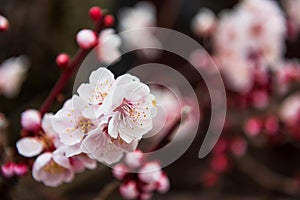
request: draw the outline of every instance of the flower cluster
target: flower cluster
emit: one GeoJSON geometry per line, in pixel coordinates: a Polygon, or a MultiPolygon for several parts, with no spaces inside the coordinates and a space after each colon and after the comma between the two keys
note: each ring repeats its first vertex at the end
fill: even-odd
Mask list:
{"type": "MultiPolygon", "coordinates": [[[[220,19],[211,26],[215,26],[214,31],[210,32],[213,39],[214,48],[216,52],[216,61],[221,71],[225,77],[229,88],[239,92],[245,92],[250,90],[253,85],[253,77],[257,70],[267,73],[269,69],[273,70],[279,68],[282,62],[282,58],[284,53],[284,40],[287,32],[286,28],[284,15],[277,4],[273,1],[269,0],[244,0],[231,11],[224,12],[220,15],[220,19]],[[237,72],[240,76],[235,76],[237,72]]],[[[193,30],[203,29],[201,23],[194,23],[193,30]]],[[[203,15],[208,12],[206,10],[205,13],[199,13],[203,15]]]]}
{"type": "Polygon", "coordinates": [[[157,191],[160,193],[165,193],[169,190],[170,184],[169,180],[166,174],[162,172],[161,167],[159,163],[154,161],[146,162],[143,153],[139,150],[134,151],[136,152],[127,153],[125,157],[125,164],[117,164],[113,170],[113,174],[116,179],[120,180],[122,184],[119,189],[122,196],[126,199],[136,199],[147,200],[152,198],[153,192],[157,191]],[[133,173],[128,173],[133,170],[137,172],[137,174],[133,173]]]}
{"type": "Polygon", "coordinates": [[[208,164],[208,169],[202,175],[202,184],[207,187],[215,186],[219,181],[219,176],[228,170],[238,159],[232,160],[231,157],[245,157],[249,146],[256,147],[266,145],[279,145],[299,141],[299,124],[300,96],[297,92],[300,79],[300,65],[297,59],[290,60],[285,57],[286,49],[285,40],[295,39],[299,32],[299,14],[297,10],[300,5],[298,0],[282,0],[288,14],[286,16],[276,1],[268,0],[242,0],[233,9],[224,11],[217,17],[213,12],[207,9],[201,9],[192,22],[192,29],[196,35],[210,41],[212,45],[207,47],[212,52],[211,56],[202,50],[197,50],[191,54],[190,60],[198,69],[214,73],[209,67],[215,63],[223,76],[227,90],[228,114],[221,138],[215,146],[208,164]]]}
{"type": "Polygon", "coordinates": [[[156,37],[154,31],[146,29],[150,27],[155,27],[157,23],[156,14],[156,10],[153,4],[149,2],[142,2],[137,3],[133,8],[126,8],[122,9],[119,13],[119,31],[121,32],[125,31],[129,31],[138,29],[138,31],[134,31],[129,34],[124,35],[124,44],[130,48],[139,49],[143,53],[140,55],[150,58],[154,58],[158,56],[156,51],[152,51],[145,49],[151,47],[161,47],[160,41],[156,37]]]}
{"type": "Polygon", "coordinates": [[[101,68],[91,73],[89,83],[82,84],[78,89],[78,95],[74,95],[71,99],[67,100],[63,106],[55,115],[51,114],[45,114],[42,120],[38,111],[32,110],[25,111],[22,115],[21,123],[23,128],[29,136],[24,137],[17,142],[17,148],[20,154],[26,157],[33,157],[39,155],[35,161],[32,170],[33,176],[36,180],[40,181],[49,186],[56,186],[62,183],[72,180],[75,172],[81,172],[85,167],[91,169],[96,167],[95,160],[108,164],[112,164],[118,162],[123,156],[124,152],[131,152],[135,150],[142,137],[152,129],[152,118],[155,113],[155,98],[150,93],[149,87],[140,81],[137,77],[127,74],[121,76],[115,79],[113,74],[106,68],[101,68]]]}

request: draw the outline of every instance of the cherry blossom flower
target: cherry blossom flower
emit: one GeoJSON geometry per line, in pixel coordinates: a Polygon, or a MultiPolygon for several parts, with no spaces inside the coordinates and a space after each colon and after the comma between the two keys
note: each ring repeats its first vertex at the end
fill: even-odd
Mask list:
{"type": "Polygon", "coordinates": [[[154,161],[148,162],[145,159],[142,152],[139,149],[135,152],[131,152],[126,154],[124,161],[124,163],[120,163],[114,166],[113,170],[113,174],[117,179],[121,181],[120,194],[126,199],[151,199],[153,192],[157,191],[160,193],[165,193],[169,190],[170,184],[169,180],[166,174],[162,171],[159,163],[154,161]],[[137,172],[137,176],[129,172],[134,169],[134,172],[137,172]],[[132,163],[138,163],[140,166],[132,165],[132,163]],[[144,162],[140,163],[141,159],[144,162]]]}
{"type": "Polygon", "coordinates": [[[42,154],[35,160],[35,161],[33,165],[32,172],[33,178],[37,181],[43,182],[46,186],[55,187],[56,187],[64,182],[69,182],[73,180],[74,176],[74,172],[72,167],[68,158],[54,152],[53,153],[47,152],[42,154]]]}
{"type": "Polygon", "coordinates": [[[129,30],[140,29],[137,31],[132,32],[129,34],[124,34],[124,42],[127,46],[139,49],[141,50],[144,56],[151,58],[158,56],[158,51],[153,51],[145,50],[145,47],[161,47],[159,40],[155,37],[154,33],[148,29],[144,29],[142,28],[152,27],[156,26],[156,11],[154,6],[149,2],[139,2],[132,8],[125,8],[120,11],[118,16],[119,20],[119,28],[120,32],[129,30]]]}
{"type": "Polygon", "coordinates": [[[221,71],[225,74],[225,79],[230,83],[229,87],[239,92],[243,92],[251,88],[253,80],[254,68],[272,69],[271,70],[279,68],[282,62],[282,57],[284,53],[284,40],[286,31],[285,20],[284,16],[276,2],[268,0],[256,1],[258,0],[244,0],[232,11],[223,12],[218,23],[214,37],[214,46],[221,71]],[[240,76],[235,76],[236,72],[242,75],[240,76]]]}
{"type": "Polygon", "coordinates": [[[206,8],[203,8],[199,10],[197,15],[194,18],[192,22],[192,29],[194,32],[195,33],[201,36],[209,36],[213,32],[216,25],[216,17],[214,13],[210,10],[206,8]]]}
{"type": "Polygon", "coordinates": [[[129,143],[135,140],[140,140],[142,137],[144,135],[152,129],[152,117],[155,111],[156,102],[154,96],[150,94],[150,90],[148,86],[141,82],[137,77],[126,74],[121,76],[116,79],[116,87],[112,94],[110,103],[113,111],[111,120],[109,122],[108,129],[108,133],[111,137],[115,138],[119,137],[127,143],[129,143]]]}
{"type": "Polygon", "coordinates": [[[99,60],[107,64],[118,61],[120,58],[121,54],[119,49],[121,45],[121,38],[117,35],[115,33],[114,29],[106,29],[102,31],[99,36],[99,43],[97,47],[97,55],[99,60]]]}
{"type": "Polygon", "coordinates": [[[14,58],[10,58],[3,62],[0,66],[0,94],[2,94],[8,98],[12,98],[16,96],[19,93],[21,85],[24,82],[28,68],[28,59],[23,56],[22,56],[14,58]]]}
{"type": "MultiPolygon", "coordinates": [[[[101,115],[109,112],[106,107],[102,105],[109,94],[111,93],[115,86],[115,81],[114,76],[108,69],[104,68],[99,68],[99,69],[91,73],[88,84],[82,84],[78,89],[78,93],[81,98],[87,102],[87,103],[93,105],[88,107],[82,112],[84,116],[94,119],[100,117],[101,115]]],[[[110,99],[106,100],[110,102],[110,99]]]]}
{"type": "Polygon", "coordinates": [[[131,152],[135,150],[137,146],[138,142],[137,140],[134,140],[129,143],[124,142],[120,139],[115,139],[110,136],[107,132],[107,125],[104,125],[100,127],[102,128],[96,129],[98,130],[93,131],[83,140],[81,148],[83,152],[87,154],[92,158],[97,160],[103,163],[109,164],[109,165],[117,162],[120,161],[123,156],[124,152],[131,152]]]}
{"type": "Polygon", "coordinates": [[[63,144],[68,145],[74,145],[80,143],[84,138],[87,135],[93,130],[97,128],[97,121],[84,117],[82,113],[88,105],[78,96],[74,95],[70,100],[66,101],[62,109],[59,110],[54,116],[52,121],[53,129],[59,134],[60,140],[63,144]]]}
{"type": "Polygon", "coordinates": [[[43,132],[41,135],[33,137],[30,136],[21,138],[16,144],[17,149],[19,154],[26,157],[33,157],[38,155],[44,150],[50,148],[52,148],[53,145],[57,147],[61,144],[58,139],[58,135],[52,128],[51,122],[52,122],[53,115],[51,114],[45,114],[43,118],[41,127],[42,127],[43,132]]]}

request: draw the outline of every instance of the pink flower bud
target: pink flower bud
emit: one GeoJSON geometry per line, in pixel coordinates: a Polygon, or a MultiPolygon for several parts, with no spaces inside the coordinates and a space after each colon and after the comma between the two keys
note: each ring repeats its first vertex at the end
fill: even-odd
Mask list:
{"type": "Polygon", "coordinates": [[[21,114],[21,125],[23,129],[30,131],[35,131],[39,129],[41,125],[41,113],[40,115],[39,111],[32,109],[28,109],[30,110],[27,110],[21,114]]]}
{"type": "Polygon", "coordinates": [[[143,166],[139,172],[138,176],[143,182],[148,183],[157,182],[160,178],[162,175],[161,167],[159,163],[157,162],[149,162],[143,166]]]}
{"type": "Polygon", "coordinates": [[[62,68],[62,69],[67,67],[68,64],[70,59],[69,55],[65,54],[66,53],[63,53],[59,54],[56,58],[56,63],[58,67],[62,68]]]}
{"type": "Polygon", "coordinates": [[[27,174],[28,170],[28,169],[27,165],[23,164],[15,164],[13,168],[14,174],[18,176],[23,176],[27,174]]]}
{"type": "Polygon", "coordinates": [[[219,139],[214,148],[213,149],[213,153],[216,154],[224,153],[228,148],[228,143],[227,141],[223,139],[219,139]]]}
{"type": "Polygon", "coordinates": [[[228,169],[228,165],[229,165],[227,157],[223,154],[218,154],[213,156],[210,164],[213,170],[220,173],[221,172],[223,172],[228,169]]]}
{"type": "Polygon", "coordinates": [[[9,178],[11,178],[14,174],[14,163],[10,162],[9,162],[6,164],[1,166],[1,171],[4,177],[9,178]]]}
{"type": "Polygon", "coordinates": [[[209,171],[207,172],[205,172],[202,177],[202,182],[203,186],[209,188],[209,187],[213,187],[217,185],[219,181],[219,178],[216,173],[209,171]]]}
{"type": "Polygon", "coordinates": [[[114,166],[112,172],[114,177],[119,180],[123,180],[124,178],[127,174],[128,168],[123,164],[118,164],[114,166]]]}
{"type": "Polygon", "coordinates": [[[131,152],[126,154],[125,161],[128,166],[132,168],[136,168],[141,166],[143,161],[144,156],[142,151],[138,150],[134,151],[136,152],[131,152]]]}
{"type": "Polygon", "coordinates": [[[102,16],[102,11],[100,7],[96,6],[95,6],[91,8],[90,7],[89,14],[91,19],[96,22],[100,20],[102,16]]]}
{"type": "Polygon", "coordinates": [[[96,46],[97,44],[97,37],[94,31],[88,29],[84,29],[80,31],[77,34],[76,38],[77,42],[80,47],[80,48],[84,49],[88,49],[96,46]]]}
{"type": "Polygon", "coordinates": [[[138,197],[139,193],[137,189],[136,183],[132,181],[129,181],[129,182],[120,186],[120,194],[126,199],[136,199],[138,197]]]}
{"type": "Polygon", "coordinates": [[[277,118],[273,116],[272,116],[268,118],[267,118],[265,122],[265,128],[267,133],[271,135],[277,134],[275,133],[277,132],[279,127],[279,123],[277,118]]]}
{"type": "Polygon", "coordinates": [[[257,91],[253,93],[253,103],[256,108],[262,109],[266,107],[268,105],[269,101],[269,97],[267,93],[268,92],[262,91],[257,91]]]}
{"type": "Polygon", "coordinates": [[[262,122],[257,119],[253,118],[250,119],[245,123],[244,128],[244,132],[248,135],[254,137],[252,136],[256,136],[260,133],[262,124],[260,123],[262,122]]]}
{"type": "Polygon", "coordinates": [[[4,17],[0,15],[0,32],[3,31],[7,31],[9,27],[9,23],[7,19],[7,18],[4,17]]]}
{"type": "Polygon", "coordinates": [[[168,191],[170,187],[170,183],[168,178],[167,175],[163,174],[159,180],[157,184],[157,189],[160,193],[164,193],[168,192],[168,191]]]}
{"type": "Polygon", "coordinates": [[[143,200],[148,200],[152,199],[153,194],[151,193],[143,193],[142,195],[141,193],[140,199],[143,200]]]}
{"type": "Polygon", "coordinates": [[[247,149],[247,144],[245,140],[241,138],[236,138],[231,141],[231,147],[230,145],[231,150],[234,155],[239,157],[244,155],[246,153],[247,149]]]}
{"type": "Polygon", "coordinates": [[[113,16],[111,15],[106,15],[104,19],[104,23],[105,27],[110,27],[114,25],[115,20],[113,16]]]}

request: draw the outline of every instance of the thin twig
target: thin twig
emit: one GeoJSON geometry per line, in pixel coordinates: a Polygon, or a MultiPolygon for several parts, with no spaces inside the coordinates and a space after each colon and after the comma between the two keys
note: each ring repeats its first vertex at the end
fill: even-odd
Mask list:
{"type": "MultiPolygon", "coordinates": [[[[40,108],[40,112],[42,115],[48,111],[56,98],[60,93],[65,86],[73,75],[78,69],[81,64],[87,55],[91,52],[92,48],[90,49],[79,49],[71,61],[61,75],[57,82],[44,102],[40,108]]],[[[98,24],[97,22],[94,29],[95,33],[99,34],[100,32],[104,27],[103,18],[104,20],[105,15],[103,15],[101,20],[99,20],[98,24]]]]}

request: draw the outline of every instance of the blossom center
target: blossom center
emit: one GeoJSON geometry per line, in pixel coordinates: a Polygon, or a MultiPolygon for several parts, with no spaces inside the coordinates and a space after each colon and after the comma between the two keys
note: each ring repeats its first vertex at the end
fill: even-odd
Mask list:
{"type": "MultiPolygon", "coordinates": [[[[135,122],[136,121],[140,118],[141,114],[142,113],[138,111],[136,107],[136,105],[124,98],[122,104],[114,110],[114,112],[117,111],[121,112],[121,117],[129,116],[130,119],[135,122]]],[[[136,104],[139,105],[139,103],[136,104]]]]}
{"type": "Polygon", "coordinates": [[[65,170],[68,170],[63,167],[59,165],[55,162],[52,159],[49,164],[43,167],[43,170],[53,175],[57,174],[61,174],[65,172],[67,171],[65,170]]]}
{"type": "Polygon", "coordinates": [[[79,128],[83,133],[87,133],[93,128],[94,124],[88,119],[84,119],[86,118],[79,120],[78,124],[77,125],[78,127],[76,128],[79,128]]]}

